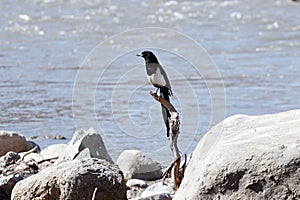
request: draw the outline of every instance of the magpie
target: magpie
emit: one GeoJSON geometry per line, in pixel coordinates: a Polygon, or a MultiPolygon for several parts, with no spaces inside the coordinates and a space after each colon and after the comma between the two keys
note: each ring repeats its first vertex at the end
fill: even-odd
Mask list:
{"type": "MultiPolygon", "coordinates": [[[[157,88],[156,93],[160,90],[160,96],[169,102],[170,102],[169,96],[173,95],[171,88],[171,86],[169,80],[165,71],[160,64],[156,56],[150,51],[144,51],[136,55],[144,58],[145,62],[146,69],[148,81],[154,86],[157,88]]],[[[170,114],[168,110],[162,105],[161,104],[163,119],[167,129],[167,137],[169,137],[169,126],[168,117],[170,117],[170,114]]]]}
{"type": "Polygon", "coordinates": [[[167,101],[170,102],[168,97],[173,95],[170,83],[166,73],[160,64],[156,56],[150,51],[144,51],[138,54],[137,55],[137,56],[143,57],[145,61],[147,76],[148,80],[151,84],[157,88],[156,92],[156,94],[159,89],[160,91],[160,92],[167,101]]]}

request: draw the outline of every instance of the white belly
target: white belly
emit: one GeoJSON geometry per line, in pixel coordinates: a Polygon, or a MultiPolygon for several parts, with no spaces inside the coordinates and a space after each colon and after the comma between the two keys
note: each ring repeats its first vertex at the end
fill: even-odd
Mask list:
{"type": "Polygon", "coordinates": [[[166,86],[166,82],[163,77],[161,73],[159,68],[158,67],[156,73],[151,75],[152,76],[147,76],[149,82],[155,85],[164,86],[166,86]]]}

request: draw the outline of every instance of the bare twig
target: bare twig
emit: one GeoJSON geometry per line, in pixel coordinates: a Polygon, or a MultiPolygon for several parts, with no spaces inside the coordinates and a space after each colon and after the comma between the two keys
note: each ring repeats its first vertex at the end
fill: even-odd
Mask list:
{"type": "Polygon", "coordinates": [[[99,188],[95,187],[92,198],[92,200],[95,200],[97,191],[98,189],[99,188]]]}
{"type": "Polygon", "coordinates": [[[174,179],[175,191],[177,191],[181,183],[182,179],[181,179],[179,170],[180,166],[181,157],[178,157],[176,161],[175,160],[174,173],[173,171],[174,175],[174,179]]]}
{"type": "Polygon", "coordinates": [[[44,159],[36,163],[39,164],[40,164],[44,162],[47,162],[58,159],[58,157],[54,157],[52,158],[44,159]]]}
{"type": "Polygon", "coordinates": [[[163,177],[162,182],[164,186],[164,183],[165,179],[171,175],[171,172],[173,168],[176,161],[177,160],[174,161],[165,169],[163,173],[163,177]]]}
{"type": "Polygon", "coordinates": [[[184,162],[182,166],[181,166],[179,170],[179,174],[182,180],[184,178],[184,174],[187,164],[187,156],[185,153],[184,157],[185,156],[184,162]]]}
{"type": "Polygon", "coordinates": [[[166,99],[159,97],[155,92],[154,94],[151,90],[150,92],[150,95],[156,100],[158,101],[166,107],[169,111],[170,112],[177,112],[173,105],[169,102],[165,100],[166,99]]]}
{"type": "Polygon", "coordinates": [[[26,156],[38,150],[38,146],[35,146],[35,147],[24,153],[23,156],[17,161],[19,162],[23,161],[26,156]]]}

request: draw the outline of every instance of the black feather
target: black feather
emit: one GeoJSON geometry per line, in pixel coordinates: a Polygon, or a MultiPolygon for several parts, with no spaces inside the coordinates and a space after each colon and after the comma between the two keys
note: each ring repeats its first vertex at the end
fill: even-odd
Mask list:
{"type": "MultiPolygon", "coordinates": [[[[161,104],[161,105],[163,120],[166,126],[167,130],[167,137],[169,137],[169,133],[170,129],[168,119],[170,116],[170,114],[167,108],[161,104]]],[[[169,89],[165,87],[161,87],[160,90],[160,97],[165,99],[166,101],[170,102],[169,98],[170,92],[170,90],[169,89]]]]}

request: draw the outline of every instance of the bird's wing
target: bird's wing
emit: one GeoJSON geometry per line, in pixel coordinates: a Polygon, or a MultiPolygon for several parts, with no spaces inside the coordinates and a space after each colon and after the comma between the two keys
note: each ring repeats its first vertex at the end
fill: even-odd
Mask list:
{"type": "Polygon", "coordinates": [[[156,73],[157,69],[160,65],[156,63],[147,63],[146,66],[146,71],[148,76],[150,76],[156,73]]]}
{"type": "Polygon", "coordinates": [[[163,77],[166,83],[165,87],[167,87],[170,91],[171,89],[171,87],[167,74],[164,69],[163,69],[161,65],[158,65],[158,66],[163,77]]]}

